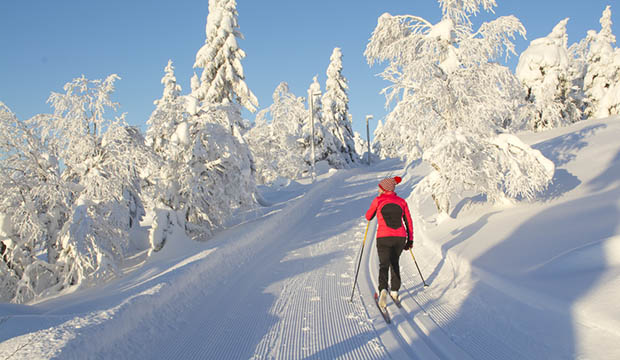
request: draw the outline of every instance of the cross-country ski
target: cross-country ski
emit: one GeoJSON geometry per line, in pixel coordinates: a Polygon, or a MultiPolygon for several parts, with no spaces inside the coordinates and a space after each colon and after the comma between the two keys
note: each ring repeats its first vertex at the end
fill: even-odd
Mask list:
{"type": "Polygon", "coordinates": [[[377,292],[375,292],[374,295],[374,300],[382,316],[386,322],[386,323],[390,324],[391,322],[390,315],[386,304],[382,305],[379,300],[379,296],[377,292]]]}
{"type": "Polygon", "coordinates": [[[390,296],[393,302],[398,308],[402,308],[402,305],[400,299],[398,295],[392,295],[390,292],[390,296]]]}

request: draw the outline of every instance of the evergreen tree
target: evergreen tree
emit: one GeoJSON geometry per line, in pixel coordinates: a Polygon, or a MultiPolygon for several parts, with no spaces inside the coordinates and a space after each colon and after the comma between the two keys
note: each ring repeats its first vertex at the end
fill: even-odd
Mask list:
{"type": "Polygon", "coordinates": [[[246,53],[238,46],[237,39],[243,39],[243,36],[239,30],[236,6],[236,0],[209,0],[208,14],[206,28],[206,42],[197,53],[194,67],[203,69],[199,86],[191,92],[195,98],[208,104],[225,104],[238,103],[254,113],[258,104],[256,97],[249,89],[245,82],[245,77],[241,62],[246,53]]]}
{"type": "MultiPolygon", "coordinates": [[[[381,145],[382,143],[386,143],[388,140],[388,133],[383,131],[383,122],[380,118],[377,122],[377,125],[373,133],[373,140],[371,144],[372,152],[378,155],[382,158],[391,157],[391,154],[386,154],[381,145]]],[[[390,149],[393,147],[389,147],[390,149]]]]}
{"type": "Polygon", "coordinates": [[[346,92],[348,88],[347,81],[342,74],[342,54],[340,48],[334,48],[327,71],[326,91],[322,98],[322,111],[323,115],[322,119],[324,127],[332,136],[335,148],[332,155],[327,159],[333,167],[340,168],[347,167],[354,163],[359,161],[359,157],[355,150],[355,142],[350,120],[348,116],[348,104],[349,100],[346,92]]]}
{"type": "MultiPolygon", "coordinates": [[[[236,129],[231,133],[230,125],[240,123],[240,115],[234,104],[203,106],[198,112],[195,102],[198,100],[191,95],[179,96],[181,90],[176,81],[170,62],[162,79],[164,90],[163,97],[155,102],[156,108],[148,122],[150,126],[147,132],[149,143],[161,158],[162,163],[158,170],[152,174],[152,181],[149,188],[150,209],[154,212],[150,238],[152,250],[157,251],[165,246],[169,235],[175,232],[175,228],[180,228],[192,239],[203,240],[209,237],[215,229],[222,227],[234,210],[251,204],[255,188],[252,171],[253,164],[248,147],[236,129]]],[[[192,80],[192,88],[198,89],[197,77],[194,73],[192,80]]]]}
{"type": "Polygon", "coordinates": [[[548,36],[533,40],[530,45],[521,55],[516,70],[516,75],[527,89],[526,99],[533,104],[526,116],[529,120],[529,127],[538,130],[556,127],[573,123],[581,119],[581,111],[579,105],[579,99],[574,96],[573,89],[575,76],[571,74],[571,60],[567,46],[566,25],[569,19],[564,19],[557,24],[548,36]]]}
{"type": "Polygon", "coordinates": [[[586,57],[587,67],[587,71],[584,81],[584,88],[586,96],[586,108],[585,112],[588,117],[605,117],[616,114],[620,114],[620,49],[612,47],[616,39],[611,29],[612,23],[610,6],[607,6],[600,19],[601,29],[598,33],[592,30],[588,32],[588,43],[589,45],[586,57]]]}
{"type": "Polygon", "coordinates": [[[297,179],[309,173],[309,164],[303,161],[304,150],[303,135],[303,126],[307,119],[308,114],[303,103],[304,99],[291,93],[286,82],[281,82],[273,93],[273,104],[268,108],[260,111],[257,115],[255,125],[246,133],[244,137],[249,145],[255,161],[257,180],[261,183],[270,183],[281,177],[292,179],[297,179]],[[270,114],[271,120],[267,119],[270,114]]]}
{"type": "Polygon", "coordinates": [[[317,76],[313,76],[313,81],[308,90],[308,108],[311,108],[310,101],[312,101],[312,119],[308,119],[303,128],[303,146],[305,149],[304,159],[308,165],[312,165],[312,130],[314,130],[314,160],[315,164],[322,161],[326,161],[331,167],[337,168],[343,162],[338,156],[337,147],[333,136],[325,127],[323,123],[323,116],[322,92],[317,76]],[[311,128],[314,123],[314,129],[311,128]]]}
{"type": "Polygon", "coordinates": [[[256,190],[253,171],[253,161],[248,146],[236,130],[232,135],[229,128],[220,124],[235,121],[228,118],[232,113],[219,109],[211,108],[189,119],[187,130],[179,160],[188,171],[182,174],[176,173],[178,185],[179,201],[175,208],[179,209],[186,231],[193,239],[206,240],[215,229],[221,228],[235,210],[246,207],[253,203],[253,197],[256,190]]]}
{"type": "Polygon", "coordinates": [[[354,138],[355,150],[358,155],[359,153],[362,158],[363,158],[363,154],[366,154],[367,157],[369,155],[367,154],[368,149],[368,143],[364,137],[359,133],[358,132],[354,132],[354,138]]]}
{"type": "Polygon", "coordinates": [[[167,235],[174,232],[173,228],[178,227],[185,230],[185,223],[182,215],[177,215],[177,211],[182,214],[182,207],[186,202],[181,197],[179,179],[184,177],[177,174],[187,174],[190,170],[187,164],[183,159],[183,154],[189,145],[189,114],[186,110],[186,105],[194,100],[191,96],[185,97],[180,96],[181,88],[176,82],[172,61],[170,60],[164,69],[165,73],[161,81],[164,86],[162,98],[154,101],[156,108],[147,122],[149,126],[146,133],[147,143],[160,156],[161,164],[156,172],[151,174],[145,187],[149,212],[153,212],[153,220],[149,235],[151,251],[159,251],[167,243],[167,235]]]}
{"type": "Polygon", "coordinates": [[[171,156],[165,153],[171,148],[168,145],[170,141],[178,142],[175,133],[179,124],[186,121],[187,115],[185,108],[185,101],[180,95],[181,87],[177,84],[173,65],[170,59],[165,69],[165,74],[161,81],[164,86],[163,94],[161,99],[154,101],[156,108],[147,121],[148,128],[146,134],[146,142],[167,161],[171,156]]]}
{"type": "Polygon", "coordinates": [[[570,94],[571,100],[581,112],[583,118],[585,114],[585,96],[584,85],[587,68],[587,63],[588,39],[587,37],[579,42],[573,44],[568,48],[569,62],[569,69],[568,71],[569,77],[573,86],[572,90],[570,94]]]}

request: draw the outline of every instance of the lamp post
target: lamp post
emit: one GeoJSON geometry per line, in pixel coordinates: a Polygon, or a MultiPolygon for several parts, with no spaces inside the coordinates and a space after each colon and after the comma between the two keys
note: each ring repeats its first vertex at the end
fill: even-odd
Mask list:
{"type": "Polygon", "coordinates": [[[312,89],[308,89],[308,98],[310,115],[311,129],[311,174],[312,182],[314,183],[316,177],[315,166],[315,139],[314,116],[314,96],[320,96],[322,92],[318,91],[312,92],[312,89]]]}
{"type": "Polygon", "coordinates": [[[368,161],[368,165],[370,165],[370,158],[371,154],[370,149],[369,130],[369,120],[373,118],[373,115],[366,115],[366,121],[367,139],[367,144],[368,148],[367,151],[368,161]]]}

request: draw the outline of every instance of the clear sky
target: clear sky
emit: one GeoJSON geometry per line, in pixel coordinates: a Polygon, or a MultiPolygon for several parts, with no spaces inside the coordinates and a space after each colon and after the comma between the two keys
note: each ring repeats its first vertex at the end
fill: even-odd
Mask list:
{"type": "MultiPolygon", "coordinates": [[[[24,120],[36,114],[52,111],[46,102],[51,91],[61,92],[64,84],[83,74],[90,79],[103,78],[114,72],[120,76],[114,98],[121,105],[120,112],[126,112],[128,122],[145,130],[147,120],[154,108],[153,101],[161,97],[163,88],[160,82],[168,59],[173,59],[177,80],[185,94],[189,92],[195,54],[204,43],[208,0],[178,0],[170,1],[148,0],[1,0],[0,5],[0,99],[24,120]]],[[[369,67],[362,53],[381,13],[418,15],[434,23],[442,16],[436,0],[237,0],[240,29],[246,39],[239,42],[248,56],[242,61],[248,85],[258,98],[261,109],[270,106],[273,90],[282,81],[286,81],[297,96],[305,96],[314,75],[318,75],[323,90],[330,56],[334,47],[341,47],[343,55],[343,73],[349,82],[350,111],[353,115],[353,129],[365,135],[365,116],[372,113],[371,132],[377,120],[386,117],[385,100],[379,92],[388,84],[376,76],[384,67],[379,66],[369,67]]],[[[475,19],[477,23],[505,15],[516,15],[527,29],[527,40],[519,38],[515,40],[517,52],[522,52],[533,39],[546,36],[560,20],[569,17],[568,27],[569,45],[585,38],[587,30],[600,30],[599,20],[606,5],[612,5],[613,33],[620,38],[620,9],[615,0],[498,0],[494,15],[482,14],[475,19]]],[[[513,56],[507,64],[514,70],[518,57],[513,56]]],[[[253,121],[254,115],[246,111],[243,116],[253,121]]]]}

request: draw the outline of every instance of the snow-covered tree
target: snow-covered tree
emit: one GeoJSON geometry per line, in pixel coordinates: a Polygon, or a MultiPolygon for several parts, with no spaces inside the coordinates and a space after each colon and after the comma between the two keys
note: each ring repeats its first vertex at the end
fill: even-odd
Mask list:
{"type": "Polygon", "coordinates": [[[42,293],[47,289],[58,284],[60,280],[58,274],[60,270],[54,264],[59,255],[60,250],[56,242],[59,233],[69,214],[72,200],[79,191],[78,186],[62,180],[60,163],[33,128],[26,123],[19,120],[4,104],[0,102],[0,218],[2,227],[0,231],[0,293],[0,301],[25,302],[42,293]]]}
{"type": "Polygon", "coordinates": [[[178,138],[183,150],[179,153],[179,162],[184,164],[184,173],[180,174],[176,171],[179,197],[179,204],[173,204],[173,208],[180,213],[186,230],[192,238],[203,240],[228,220],[235,210],[253,204],[253,197],[256,191],[253,170],[253,160],[247,144],[236,129],[231,135],[230,129],[220,124],[236,123],[237,119],[230,119],[229,116],[237,116],[236,112],[228,111],[226,107],[204,107],[199,116],[190,117],[187,124],[177,128],[178,138]]]}
{"type": "Polygon", "coordinates": [[[312,114],[307,115],[313,119],[308,118],[302,130],[303,134],[303,147],[305,150],[304,159],[308,164],[312,164],[312,134],[314,129],[314,159],[315,163],[321,161],[326,160],[328,155],[328,148],[329,138],[326,142],[326,136],[329,136],[322,123],[322,105],[321,98],[322,94],[321,87],[318,81],[318,76],[314,76],[311,84],[308,89],[308,96],[307,100],[308,104],[308,109],[312,109],[312,114]]]}
{"type": "Polygon", "coordinates": [[[273,94],[273,104],[268,108],[260,111],[257,115],[254,126],[244,136],[251,149],[255,163],[257,180],[261,183],[271,183],[279,177],[298,179],[309,172],[309,165],[303,158],[305,150],[303,140],[303,128],[308,116],[308,112],[304,105],[304,98],[296,96],[290,92],[287,82],[281,82],[276,88],[273,94]],[[267,119],[270,114],[271,120],[267,119]]]}
{"type": "MultiPolygon", "coordinates": [[[[369,63],[388,62],[388,66],[381,75],[393,84],[384,91],[388,102],[397,102],[376,137],[382,141],[380,146],[382,155],[398,155],[411,161],[421,157],[432,166],[433,172],[416,187],[417,192],[431,194],[440,213],[449,213],[451,196],[460,194],[462,189],[470,189],[486,195],[492,201],[515,195],[525,196],[547,185],[551,177],[542,157],[515,157],[509,152],[497,150],[498,136],[507,124],[519,121],[517,113],[525,96],[522,86],[509,69],[492,61],[504,53],[514,53],[514,46],[511,41],[515,34],[524,34],[525,30],[519,20],[512,16],[502,17],[483,24],[475,32],[470,18],[482,8],[490,12],[495,5],[495,0],[465,0],[461,1],[439,1],[443,15],[440,22],[433,24],[422,18],[410,15],[394,16],[386,13],[380,17],[365,52],[369,63]],[[545,173],[531,182],[521,181],[530,173],[545,173]],[[507,192],[508,184],[521,185],[507,192]],[[505,167],[513,161],[515,166],[505,167]]],[[[531,154],[531,150],[525,145],[523,151],[531,154]]]]}
{"type": "Polygon", "coordinates": [[[368,143],[366,139],[359,133],[358,132],[354,132],[354,139],[355,150],[357,154],[362,154],[362,155],[368,152],[368,143]]]}
{"type": "Polygon", "coordinates": [[[539,151],[533,149],[513,135],[505,133],[480,141],[470,131],[458,131],[447,133],[439,140],[437,145],[424,152],[422,159],[431,165],[435,170],[420,183],[416,189],[419,194],[430,193],[436,203],[438,210],[448,212],[452,194],[461,194],[466,191],[472,191],[486,195],[488,202],[504,202],[511,198],[533,199],[537,193],[545,189],[552,178],[555,170],[553,162],[544,157],[539,151]]]}
{"type": "MultiPolygon", "coordinates": [[[[380,118],[377,122],[376,128],[373,133],[373,140],[371,144],[371,148],[373,153],[383,158],[388,157],[398,157],[393,154],[387,154],[387,151],[383,149],[381,144],[386,143],[390,140],[388,137],[389,133],[383,131],[383,122],[380,118]]],[[[389,145],[385,147],[388,149],[397,148],[397,146],[389,146],[389,145]]]]}
{"type": "Polygon", "coordinates": [[[153,188],[154,224],[151,234],[151,246],[155,251],[166,243],[166,234],[172,233],[174,227],[182,228],[192,239],[205,240],[216,228],[221,227],[236,209],[251,204],[255,193],[254,164],[248,147],[239,130],[245,126],[241,114],[240,105],[254,112],[258,102],[246,85],[241,61],[246,55],[238,46],[237,40],[243,38],[238,26],[236,0],[209,0],[209,12],[207,18],[205,43],[197,53],[194,67],[203,69],[200,79],[195,73],[191,79],[191,94],[180,96],[171,64],[166,69],[166,74],[162,80],[165,88],[163,98],[155,102],[157,107],[149,122],[149,141],[165,163],[154,176],[156,180],[153,188]]]}
{"type": "MultiPolygon", "coordinates": [[[[170,61],[162,81],[164,93],[160,100],[155,101],[156,108],[148,122],[148,141],[162,161],[159,169],[151,174],[148,192],[150,209],[153,213],[153,223],[150,233],[151,249],[157,251],[166,244],[167,235],[175,232],[174,228],[182,229],[190,238],[204,241],[216,228],[221,227],[235,210],[251,203],[255,188],[252,171],[253,163],[249,150],[237,128],[230,125],[242,123],[236,104],[227,105],[206,103],[199,109],[194,95],[179,96],[181,90],[176,81],[170,61]]],[[[200,86],[197,77],[194,73],[192,87],[195,91],[200,86]]]]}
{"type": "Polygon", "coordinates": [[[164,86],[163,94],[161,99],[154,101],[156,108],[147,121],[148,128],[146,134],[146,141],[152,148],[166,159],[170,158],[164,151],[169,148],[168,143],[178,140],[174,138],[178,125],[186,120],[188,114],[185,110],[185,102],[184,98],[180,96],[181,88],[177,83],[174,73],[174,68],[170,59],[165,69],[165,74],[161,81],[164,86]]]}
{"type": "Polygon", "coordinates": [[[409,141],[407,133],[401,133],[401,131],[407,131],[408,128],[405,122],[395,121],[390,121],[389,116],[385,124],[381,119],[377,121],[377,126],[373,133],[372,152],[382,158],[397,158],[401,159],[412,158],[420,158],[422,153],[419,146],[414,146],[407,141],[409,141]],[[411,145],[406,147],[405,144],[411,145]]]}
{"type": "Polygon", "coordinates": [[[144,173],[156,164],[155,157],[138,130],[127,126],[122,117],[111,120],[105,116],[106,109],[116,109],[118,105],[109,99],[114,90],[114,83],[118,76],[112,75],[104,80],[90,81],[82,76],[65,85],[66,94],[52,93],[49,100],[54,110],[53,115],[37,122],[41,130],[41,137],[45,142],[50,143],[65,167],[61,175],[64,180],[80,185],[80,192],[73,198],[69,218],[60,231],[57,246],[61,249],[57,261],[63,268],[63,286],[78,285],[93,280],[104,280],[118,271],[117,265],[121,262],[130,245],[129,238],[129,229],[137,225],[144,211],[141,201],[141,186],[144,173]]]}
{"type": "MultiPolygon", "coordinates": [[[[156,108],[147,122],[149,126],[147,130],[147,143],[159,156],[161,163],[157,171],[152,172],[147,180],[145,188],[147,195],[148,208],[152,213],[153,220],[149,234],[151,251],[159,251],[166,243],[168,234],[172,234],[175,226],[185,231],[185,221],[181,208],[182,204],[186,204],[179,189],[179,174],[187,175],[190,171],[188,164],[182,158],[189,144],[189,113],[196,114],[197,110],[196,99],[189,95],[185,97],[180,96],[181,88],[176,82],[171,60],[164,69],[165,73],[161,81],[164,86],[163,94],[161,99],[154,101],[156,108]]],[[[192,79],[192,87],[197,89],[199,82],[195,73],[192,79]]]]}
{"type": "Polygon", "coordinates": [[[584,81],[584,88],[586,95],[586,100],[587,106],[585,112],[588,117],[605,117],[616,114],[620,114],[620,49],[612,47],[617,40],[611,30],[612,24],[610,6],[607,6],[600,19],[601,29],[598,33],[589,30],[587,39],[589,47],[586,57],[587,69],[584,81]]]}
{"type": "Polygon", "coordinates": [[[580,41],[571,45],[568,49],[569,61],[569,70],[568,72],[570,81],[573,85],[572,91],[570,94],[571,100],[582,113],[582,118],[585,113],[585,100],[584,83],[587,70],[587,53],[589,45],[588,46],[589,41],[587,37],[580,41]]]}
{"type": "Polygon", "coordinates": [[[83,189],[72,204],[70,217],[59,233],[58,243],[61,250],[57,262],[62,268],[63,287],[102,281],[120,273],[120,265],[133,248],[129,236],[131,228],[137,226],[145,212],[142,200],[142,189],[143,179],[158,163],[152,151],[145,143],[144,139],[138,129],[122,125],[110,127],[100,138],[100,146],[95,157],[85,159],[83,167],[73,174],[83,189]]]}
{"type": "MultiPolygon", "coordinates": [[[[314,159],[315,163],[323,161],[327,162],[328,166],[332,168],[343,168],[347,167],[347,163],[341,152],[342,147],[333,133],[325,126],[322,98],[322,92],[316,76],[314,76],[313,81],[308,90],[308,107],[310,107],[310,100],[312,100],[312,104],[314,124],[314,159]]],[[[303,146],[306,150],[304,157],[305,161],[311,164],[312,160],[312,153],[311,149],[312,139],[312,122],[309,118],[303,129],[303,146]]]]}
{"type": "Polygon", "coordinates": [[[239,29],[236,0],[209,0],[206,28],[206,42],[197,53],[194,67],[203,69],[199,86],[191,93],[195,98],[209,104],[223,104],[238,103],[254,113],[258,104],[257,99],[245,83],[245,77],[241,61],[245,56],[245,52],[238,46],[237,39],[244,39],[239,29]]]}
{"type": "Polygon", "coordinates": [[[127,127],[122,118],[111,120],[105,117],[106,110],[118,107],[110,98],[117,75],[111,75],[107,79],[91,81],[82,76],[65,85],[65,93],[52,93],[49,100],[55,111],[50,115],[39,115],[25,122],[18,121],[4,105],[0,113],[2,131],[0,167],[2,181],[0,213],[9,225],[2,245],[6,267],[1,268],[12,271],[11,279],[17,279],[11,301],[25,302],[43,294],[106,279],[119,272],[119,265],[131,249],[129,230],[137,225],[144,212],[141,197],[141,188],[144,172],[153,167],[154,155],[136,128],[127,127]]]}
{"type": "Polygon", "coordinates": [[[527,89],[527,100],[534,105],[526,116],[529,120],[529,127],[538,130],[556,127],[573,123],[581,119],[582,114],[579,105],[579,100],[573,95],[574,77],[571,73],[571,60],[567,46],[566,26],[568,17],[558,23],[548,36],[533,40],[525,51],[521,54],[516,70],[516,75],[527,89]]]}
{"type": "Polygon", "coordinates": [[[359,156],[355,151],[354,137],[351,122],[348,116],[348,103],[349,101],[347,91],[348,87],[346,78],[342,74],[342,53],[340,48],[334,48],[327,71],[326,90],[322,97],[322,122],[327,131],[332,135],[334,144],[336,148],[332,156],[329,157],[330,165],[337,168],[344,168],[359,161],[359,156]]]}

